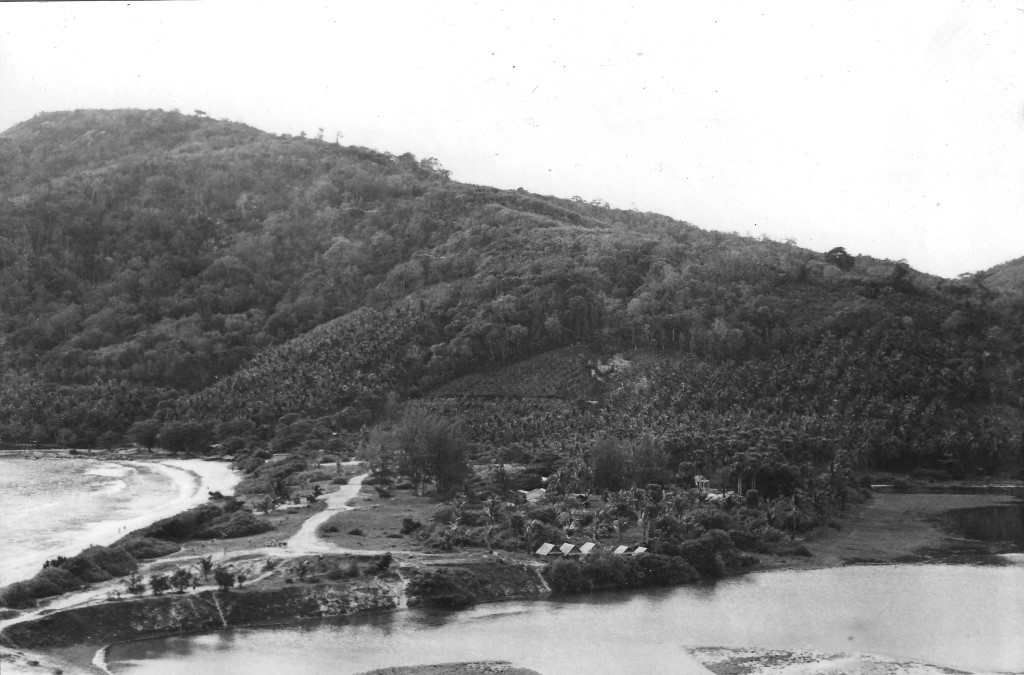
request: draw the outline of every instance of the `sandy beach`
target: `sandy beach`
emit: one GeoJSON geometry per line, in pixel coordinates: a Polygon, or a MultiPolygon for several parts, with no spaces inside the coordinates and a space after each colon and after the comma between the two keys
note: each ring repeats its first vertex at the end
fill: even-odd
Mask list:
{"type": "MultiPolygon", "coordinates": [[[[115,485],[125,483],[118,479],[117,472],[128,473],[136,470],[149,471],[162,475],[173,486],[169,498],[129,518],[113,518],[93,521],[66,532],[58,532],[61,545],[43,550],[23,550],[17,558],[5,560],[1,577],[6,584],[31,577],[39,570],[45,560],[61,555],[72,556],[92,545],[108,545],[130,532],[203,503],[208,499],[210,490],[231,495],[241,478],[231,467],[229,463],[196,459],[176,459],[142,460],[123,458],[104,458],[95,460],[95,466],[87,469],[86,474],[110,477],[115,485]]],[[[63,461],[58,455],[41,461],[63,461]]]]}

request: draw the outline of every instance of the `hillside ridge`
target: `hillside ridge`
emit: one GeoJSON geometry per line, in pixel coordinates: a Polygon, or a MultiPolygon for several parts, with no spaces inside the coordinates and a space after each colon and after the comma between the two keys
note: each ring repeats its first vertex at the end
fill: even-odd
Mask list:
{"type": "Polygon", "coordinates": [[[118,110],[45,113],[0,133],[0,336],[3,345],[0,441],[91,446],[173,439],[194,450],[215,443],[242,457],[320,447],[337,438],[358,446],[369,428],[403,409],[421,409],[460,424],[483,457],[511,451],[524,455],[589,447],[603,437],[656,438],[678,463],[700,452],[718,462],[743,450],[822,460],[839,446],[874,465],[907,467],[951,462],[991,470],[1020,462],[1021,300],[1012,292],[1014,261],[967,279],[946,280],[915,271],[902,261],[879,260],[835,248],[823,254],[769,240],[709,231],[659,215],[453,181],[437,161],[263,132],[242,124],[161,111],[118,110]],[[636,365],[603,379],[593,373],[615,356],[636,365]]]}

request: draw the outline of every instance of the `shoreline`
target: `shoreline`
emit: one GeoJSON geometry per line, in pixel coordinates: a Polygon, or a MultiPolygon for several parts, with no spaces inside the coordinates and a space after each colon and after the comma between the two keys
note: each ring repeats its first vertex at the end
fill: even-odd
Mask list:
{"type": "MultiPolygon", "coordinates": [[[[798,571],[830,568],[853,564],[931,563],[963,562],[957,559],[965,544],[973,544],[972,555],[996,562],[1003,555],[1011,565],[1015,558],[990,547],[987,552],[982,551],[981,542],[957,536],[944,529],[939,521],[943,514],[956,509],[1021,504],[1021,500],[1009,494],[968,494],[923,492],[903,493],[877,492],[869,502],[854,507],[842,517],[839,531],[828,530],[813,539],[800,541],[812,551],[812,558],[761,556],[758,564],[735,575],[788,570],[798,571]]],[[[87,659],[81,650],[88,645],[80,643],[74,650],[73,665],[85,670],[67,672],[105,672],[96,665],[95,657],[120,643],[183,632],[180,628],[174,631],[163,630],[101,645],[93,643],[87,659]]],[[[424,567],[443,559],[461,558],[468,564],[480,564],[481,559],[471,550],[439,555],[433,562],[429,554],[413,555],[402,562],[403,567],[424,567]]],[[[322,501],[329,503],[330,513],[360,508],[349,506],[360,494],[359,485],[351,485],[347,491],[344,487],[323,497],[322,501]]],[[[284,557],[313,553],[368,555],[368,552],[318,545],[307,551],[289,551],[284,557]]],[[[317,618],[296,616],[292,618],[268,619],[273,625],[294,625],[317,618]]],[[[386,607],[355,609],[353,613],[368,611],[392,611],[401,607],[400,602],[386,607]]],[[[537,562],[529,556],[510,556],[514,562],[525,566],[537,562]]],[[[257,619],[230,624],[232,627],[267,625],[257,619]]],[[[257,594],[274,592],[254,586],[248,593],[257,594]]],[[[210,633],[209,627],[200,627],[184,633],[210,633]]],[[[301,528],[315,537],[315,523],[301,528]]],[[[539,598],[543,596],[534,594],[519,599],[539,598]]],[[[307,519],[307,523],[317,519],[318,514],[307,519]]],[[[482,602],[502,601],[500,597],[482,602]]],[[[35,674],[40,670],[24,670],[35,674]]]]}
{"type": "MultiPolygon", "coordinates": [[[[43,461],[57,461],[67,459],[95,461],[97,465],[114,464],[135,470],[142,469],[161,475],[171,484],[174,494],[166,501],[143,513],[119,520],[96,520],[74,532],[73,541],[64,546],[35,555],[27,555],[27,561],[11,571],[12,576],[0,585],[4,586],[31,578],[42,566],[46,560],[62,555],[70,557],[93,545],[108,546],[119,540],[127,533],[146,527],[159,520],[173,516],[206,502],[210,491],[217,491],[230,496],[243,477],[225,461],[188,458],[184,459],[169,457],[140,458],[136,456],[122,455],[95,457],[68,454],[68,451],[60,450],[48,457],[39,458],[43,461]]],[[[26,459],[22,455],[16,456],[0,455],[0,459],[26,459]]]]}

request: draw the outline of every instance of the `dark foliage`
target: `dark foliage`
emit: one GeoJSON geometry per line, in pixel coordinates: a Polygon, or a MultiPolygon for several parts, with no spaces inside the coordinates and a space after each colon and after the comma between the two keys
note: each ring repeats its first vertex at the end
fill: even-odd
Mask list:
{"type": "MultiPolygon", "coordinates": [[[[403,412],[459,424],[469,452],[524,452],[554,469],[606,438],[630,443],[626,456],[602,450],[592,457],[587,480],[610,490],[673,478],[683,464],[773,499],[807,482],[805,467],[828,465],[841,449],[855,466],[944,469],[957,476],[1008,469],[1021,463],[1023,305],[1015,263],[967,279],[941,280],[914,272],[905,263],[856,256],[838,247],[823,255],[785,244],[705,231],[658,215],[452,182],[434,163],[306,139],[276,137],[242,125],[168,112],[121,110],[45,114],[0,133],[0,375],[0,440],[110,446],[122,433],[144,446],[153,443],[200,454],[214,441],[256,472],[269,452],[302,453],[390,417],[403,400],[417,401],[403,412]],[[625,353],[627,366],[608,357],[625,353]]],[[[443,460],[458,469],[464,452],[458,444],[443,460]]],[[[457,473],[438,488],[453,491],[464,476],[457,473]]]]}

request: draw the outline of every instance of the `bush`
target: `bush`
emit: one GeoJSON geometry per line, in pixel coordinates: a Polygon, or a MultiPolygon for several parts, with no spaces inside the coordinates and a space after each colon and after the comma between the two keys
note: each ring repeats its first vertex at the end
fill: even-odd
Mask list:
{"type": "Polygon", "coordinates": [[[528,508],[527,517],[532,520],[537,520],[543,523],[550,524],[554,524],[557,519],[557,511],[551,505],[546,505],[544,506],[536,506],[529,509],[528,508]]]}
{"type": "Polygon", "coordinates": [[[173,541],[185,541],[192,538],[209,523],[223,515],[223,509],[213,504],[204,504],[171,517],[161,520],[137,533],[142,536],[173,541]]]}
{"type": "Polygon", "coordinates": [[[348,532],[349,535],[356,536],[364,536],[364,531],[360,528],[354,528],[349,531],[348,532]]]}
{"type": "Polygon", "coordinates": [[[476,527],[482,526],[488,523],[486,514],[483,510],[473,509],[465,509],[462,514],[460,524],[465,526],[476,527]]]}
{"type": "Polygon", "coordinates": [[[640,585],[642,580],[636,560],[631,557],[617,556],[606,553],[597,553],[587,557],[582,571],[589,581],[590,586],[595,589],[617,589],[632,588],[640,585]]]}
{"type": "Polygon", "coordinates": [[[729,514],[714,507],[702,507],[692,510],[688,515],[688,519],[706,530],[711,530],[715,529],[724,530],[728,530],[734,527],[733,519],[729,514]]]}
{"type": "Polygon", "coordinates": [[[215,581],[221,590],[226,592],[233,586],[235,585],[236,579],[236,575],[226,568],[219,566],[214,569],[214,577],[215,581]]]}
{"type": "Polygon", "coordinates": [[[583,571],[583,567],[579,562],[569,559],[559,559],[548,565],[544,572],[544,576],[553,592],[566,594],[587,592],[593,589],[591,581],[583,571]]]}
{"type": "Polygon", "coordinates": [[[400,532],[403,534],[410,534],[422,528],[422,523],[414,519],[406,517],[407,518],[403,518],[402,524],[400,532]]]}
{"type": "Polygon", "coordinates": [[[410,606],[423,606],[444,609],[459,609],[467,607],[475,603],[477,598],[471,589],[473,585],[472,575],[463,570],[441,569],[418,572],[409,583],[407,590],[411,600],[410,606]]]}
{"type": "Polygon", "coordinates": [[[125,576],[137,570],[139,564],[126,549],[120,546],[109,547],[93,546],[62,563],[61,567],[83,581],[90,583],[108,580],[113,577],[125,576]]]}
{"type": "Polygon", "coordinates": [[[82,584],[80,580],[65,569],[54,567],[49,567],[44,569],[31,579],[23,582],[17,582],[6,587],[0,595],[0,604],[9,607],[23,608],[33,606],[36,599],[52,596],[80,588],[82,584]]]}
{"type": "Polygon", "coordinates": [[[92,560],[80,556],[76,556],[63,563],[61,567],[76,577],[87,583],[94,583],[106,581],[112,578],[111,574],[103,569],[92,560]]]}
{"type": "Polygon", "coordinates": [[[534,551],[543,543],[548,542],[556,544],[560,541],[564,541],[565,535],[561,529],[553,525],[543,523],[534,526],[526,542],[527,547],[530,551],[534,551]]]}
{"type": "Polygon", "coordinates": [[[76,590],[82,587],[82,581],[70,573],[66,569],[51,567],[41,571],[34,577],[34,581],[58,588],[57,593],[61,593],[76,590]]]}
{"type": "Polygon", "coordinates": [[[156,558],[171,554],[180,550],[180,545],[176,543],[150,537],[133,537],[123,541],[122,545],[129,554],[137,560],[142,560],[156,558]]]}
{"type": "Polygon", "coordinates": [[[259,534],[273,529],[273,525],[269,522],[256,517],[250,511],[237,510],[229,515],[219,517],[213,521],[205,528],[196,533],[196,538],[235,538],[259,534]]]}
{"type": "Polygon", "coordinates": [[[667,586],[691,583],[699,580],[700,576],[694,567],[681,558],[649,553],[641,556],[636,560],[642,576],[642,582],[644,586],[667,586]]]}
{"type": "Polygon", "coordinates": [[[734,545],[741,550],[756,552],[764,551],[764,544],[755,536],[747,532],[740,530],[730,530],[728,534],[734,545]]]}
{"type": "Polygon", "coordinates": [[[442,504],[435,508],[432,519],[435,523],[446,524],[450,524],[455,521],[456,513],[455,509],[453,506],[446,504],[442,504]]]}
{"type": "Polygon", "coordinates": [[[155,574],[150,577],[149,584],[154,595],[160,595],[169,590],[171,586],[169,577],[167,575],[159,574],[155,574]]]}
{"type": "Polygon", "coordinates": [[[702,537],[696,540],[683,542],[680,547],[681,557],[703,576],[708,578],[715,579],[722,577],[725,573],[725,566],[721,556],[717,553],[713,542],[702,537]]]}

